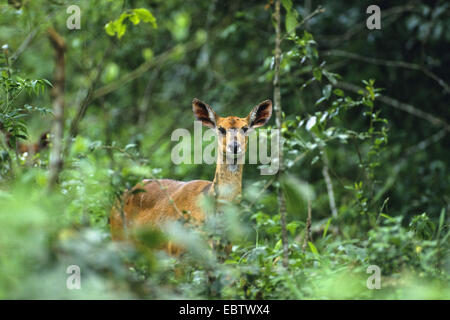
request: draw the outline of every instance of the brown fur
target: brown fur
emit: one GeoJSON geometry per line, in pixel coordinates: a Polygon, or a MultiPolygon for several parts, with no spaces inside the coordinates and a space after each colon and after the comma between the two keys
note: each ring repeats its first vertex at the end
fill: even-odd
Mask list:
{"type": "Polygon", "coordinates": [[[5,134],[5,141],[8,147],[14,150],[15,149],[19,154],[23,154],[28,153],[28,155],[34,155],[47,148],[49,144],[49,136],[50,132],[48,131],[44,132],[40,137],[39,141],[35,143],[30,143],[19,141],[16,144],[16,146],[13,145],[12,140],[12,136],[11,132],[7,131],[2,123],[0,123],[0,131],[5,134]]]}
{"type": "Polygon", "coordinates": [[[18,144],[17,148],[19,153],[23,154],[26,152],[29,154],[33,155],[47,148],[49,144],[49,137],[48,139],[49,132],[46,132],[41,135],[40,140],[36,143],[32,143],[28,144],[24,143],[18,143],[18,144]]]}

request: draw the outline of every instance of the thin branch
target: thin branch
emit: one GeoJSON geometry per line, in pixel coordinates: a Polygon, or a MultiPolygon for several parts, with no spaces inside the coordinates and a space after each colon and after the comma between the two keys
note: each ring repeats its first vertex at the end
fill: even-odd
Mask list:
{"type": "MultiPolygon", "coordinates": [[[[282,123],[281,94],[280,89],[280,73],[281,51],[281,36],[280,23],[281,19],[280,6],[280,0],[276,0],[275,5],[274,19],[275,21],[275,69],[273,82],[274,90],[274,106],[276,119],[276,125],[281,133],[282,123]]],[[[288,267],[289,260],[288,253],[288,244],[286,222],[286,205],[281,186],[278,189],[278,201],[282,233],[283,255],[283,266],[288,267]]],[[[280,149],[278,161],[280,167],[277,175],[277,179],[281,177],[283,170],[283,150],[280,149]]]]}
{"type": "MultiPolygon", "coordinates": [[[[264,186],[252,202],[247,206],[246,207],[247,210],[249,210],[256,204],[259,199],[260,201],[260,196],[277,180],[277,176],[275,176],[269,180],[264,186]]],[[[289,167],[290,167],[294,166],[297,162],[304,158],[310,151],[310,149],[307,150],[296,157],[291,163],[289,167]]]]}
{"type": "MultiPolygon", "coordinates": [[[[397,100],[389,96],[380,94],[377,98],[380,101],[395,108],[411,114],[419,118],[426,120],[434,125],[439,126],[444,128],[448,131],[450,131],[450,125],[442,119],[431,114],[424,112],[421,110],[410,104],[405,103],[397,100]]],[[[366,90],[359,86],[350,83],[344,82],[337,82],[336,87],[347,90],[357,93],[361,90],[366,90]]]]}
{"type": "Polygon", "coordinates": [[[39,27],[33,29],[28,35],[11,57],[11,61],[13,62],[19,58],[19,57],[29,45],[32,41],[39,31],[39,27]]]}
{"type": "MultiPolygon", "coordinates": [[[[322,160],[324,165],[322,169],[322,173],[324,177],[324,180],[326,184],[328,197],[329,199],[329,203],[332,215],[333,218],[337,218],[338,213],[337,212],[334,194],[332,182],[331,178],[329,174],[329,162],[328,157],[326,151],[324,147],[321,147],[321,154],[322,160]]],[[[316,136],[313,133],[314,137],[316,136]]]]}
{"type": "MultiPolygon", "coordinates": [[[[331,40],[324,40],[329,42],[329,46],[333,47],[337,47],[344,42],[351,40],[355,36],[359,34],[365,34],[371,31],[365,27],[365,21],[360,21],[355,23],[353,27],[349,29],[346,33],[338,35],[332,35],[326,38],[331,40]]],[[[416,10],[416,5],[413,3],[407,3],[409,4],[394,7],[384,10],[381,16],[383,28],[387,28],[390,24],[398,22],[398,18],[397,16],[405,12],[410,12],[416,10]]]]}
{"type": "Polygon", "coordinates": [[[409,158],[412,155],[420,151],[424,150],[429,146],[437,142],[446,136],[447,132],[447,129],[443,128],[436,133],[429,137],[421,141],[415,145],[408,147],[405,151],[405,158],[409,158]]]}
{"type": "Polygon", "coordinates": [[[166,130],[157,138],[155,142],[153,142],[151,146],[147,149],[146,154],[148,154],[152,155],[157,149],[161,147],[162,144],[176,127],[178,125],[178,121],[185,112],[185,110],[181,108],[179,108],[171,118],[176,119],[170,123],[171,124],[166,126],[166,130]]]}
{"type": "Polygon", "coordinates": [[[312,216],[311,201],[312,200],[308,199],[308,214],[305,229],[304,241],[303,242],[302,250],[305,252],[308,241],[310,241],[311,235],[311,224],[312,216]]]}
{"type": "Polygon", "coordinates": [[[49,14],[43,19],[41,24],[33,29],[27,36],[23,41],[18,48],[13,54],[11,57],[11,63],[14,63],[20,56],[31,43],[39,32],[42,26],[45,26],[53,17],[55,13],[55,12],[49,14]]]}
{"type": "Polygon", "coordinates": [[[312,12],[312,13],[306,16],[303,20],[298,23],[281,38],[281,42],[282,41],[294,31],[299,27],[306,23],[315,16],[321,13],[325,12],[325,10],[323,7],[319,6],[312,12]]]}
{"type": "Polygon", "coordinates": [[[324,165],[322,172],[326,184],[329,201],[330,207],[332,214],[332,218],[337,218],[338,215],[336,207],[335,199],[334,195],[332,182],[328,171],[328,166],[324,165]]]}
{"type": "Polygon", "coordinates": [[[70,125],[69,134],[66,140],[65,154],[67,155],[70,150],[71,145],[73,140],[78,134],[79,124],[84,117],[87,109],[92,100],[95,88],[100,79],[104,66],[106,60],[112,51],[115,44],[111,43],[98,65],[96,69],[96,77],[91,83],[87,91],[85,98],[81,102],[78,107],[77,112],[70,125]]]}
{"type": "Polygon", "coordinates": [[[144,74],[151,68],[157,66],[162,65],[168,61],[171,57],[182,49],[183,52],[188,52],[195,49],[200,45],[198,41],[191,41],[183,45],[177,45],[150,60],[146,61],[134,70],[126,74],[120,79],[102,87],[96,90],[93,95],[93,99],[96,99],[100,97],[108,94],[122,87],[127,83],[136,79],[140,77],[144,74]]]}
{"type": "Polygon", "coordinates": [[[372,199],[371,203],[376,203],[394,184],[398,175],[403,168],[407,165],[409,160],[412,155],[420,151],[425,150],[429,146],[437,142],[446,136],[447,130],[444,128],[439,131],[431,136],[414,145],[407,148],[402,156],[400,161],[397,162],[385,183],[379,190],[375,196],[372,199]]]}
{"type": "Polygon", "coordinates": [[[142,129],[144,127],[147,117],[148,119],[147,115],[149,108],[150,98],[152,94],[153,88],[156,80],[159,74],[160,69],[158,68],[151,72],[150,76],[145,89],[144,94],[138,108],[138,127],[142,129]]]}
{"type": "Polygon", "coordinates": [[[386,60],[363,56],[349,52],[341,50],[332,50],[325,52],[325,55],[329,55],[343,57],[373,64],[380,65],[397,68],[402,68],[419,71],[423,72],[426,75],[437,82],[444,90],[448,95],[450,92],[450,87],[444,80],[428,69],[423,66],[417,64],[400,61],[386,60]]]}
{"type": "Polygon", "coordinates": [[[53,28],[49,28],[47,31],[55,52],[54,84],[51,92],[54,117],[51,133],[52,132],[51,138],[52,142],[50,154],[49,167],[49,173],[48,188],[49,190],[53,189],[58,180],[59,174],[63,166],[62,160],[64,125],[64,101],[65,79],[65,57],[66,45],[64,40],[53,28]]]}
{"type": "Polygon", "coordinates": [[[248,210],[250,210],[260,198],[261,195],[275,182],[276,178],[276,176],[275,176],[271,178],[258,193],[254,200],[245,208],[248,210]]]}

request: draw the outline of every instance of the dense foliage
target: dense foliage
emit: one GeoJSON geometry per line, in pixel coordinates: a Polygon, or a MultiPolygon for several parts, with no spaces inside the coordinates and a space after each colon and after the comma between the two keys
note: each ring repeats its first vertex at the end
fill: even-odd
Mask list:
{"type": "MultiPolygon", "coordinates": [[[[80,29],[67,29],[69,1],[35,1],[17,0],[0,3],[0,263],[0,299],[23,298],[116,298],[171,299],[175,298],[236,299],[406,299],[450,299],[449,217],[450,201],[448,83],[450,79],[450,4],[443,0],[428,3],[396,1],[382,2],[382,30],[366,29],[366,9],[371,1],[281,1],[282,27],[280,82],[282,100],[283,172],[281,176],[262,176],[258,165],[245,165],[243,199],[240,205],[226,205],[223,214],[212,214],[201,231],[175,223],[162,230],[146,230],[137,235],[145,247],[111,242],[108,214],[117,196],[144,178],[213,179],[214,165],[172,163],[170,134],[177,128],[193,129],[192,100],[195,96],[211,104],[220,115],[245,116],[255,104],[273,96],[275,34],[272,17],[276,1],[181,1],[177,0],[77,1],[81,14],[80,29]],[[39,136],[51,129],[53,121],[55,51],[47,34],[51,26],[65,41],[65,67],[63,163],[56,187],[49,185],[49,148],[39,148],[34,152],[21,153],[19,145],[39,145],[39,136]],[[284,268],[279,205],[276,192],[281,189],[286,201],[289,262],[284,268]],[[81,269],[81,290],[66,289],[67,269],[72,264],[81,269]],[[177,258],[168,256],[159,246],[168,238],[186,247],[186,253],[177,258]],[[367,288],[368,266],[375,265],[381,269],[381,290],[367,288]],[[211,249],[209,242],[232,243],[234,248],[228,255],[220,244],[211,249]]],[[[275,130],[274,119],[267,126],[275,130]]]]}

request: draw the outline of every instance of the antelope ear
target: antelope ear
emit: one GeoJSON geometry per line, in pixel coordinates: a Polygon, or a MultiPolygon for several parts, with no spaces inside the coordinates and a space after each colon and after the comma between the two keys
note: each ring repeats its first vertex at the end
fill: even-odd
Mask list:
{"type": "Polygon", "coordinates": [[[252,110],[247,117],[249,125],[249,127],[253,128],[257,128],[262,126],[266,124],[269,120],[272,114],[272,101],[270,100],[265,100],[253,108],[252,110]]]}
{"type": "Polygon", "coordinates": [[[212,108],[207,104],[198,99],[194,98],[192,102],[192,104],[193,112],[197,120],[202,122],[203,125],[211,128],[215,128],[216,124],[216,114],[212,108]]]}

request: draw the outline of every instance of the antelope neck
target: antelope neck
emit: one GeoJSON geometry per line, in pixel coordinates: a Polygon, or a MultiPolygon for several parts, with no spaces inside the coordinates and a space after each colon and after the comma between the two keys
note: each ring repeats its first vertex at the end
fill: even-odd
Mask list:
{"type": "Polygon", "coordinates": [[[239,202],[242,191],[242,184],[243,164],[237,161],[232,164],[227,163],[224,161],[221,162],[217,161],[217,165],[213,182],[212,189],[215,193],[216,198],[233,202],[239,202]]]}

